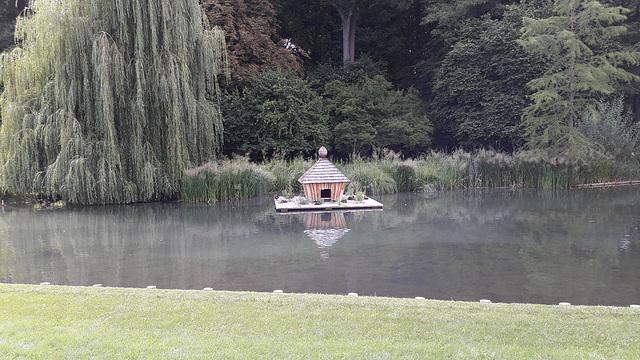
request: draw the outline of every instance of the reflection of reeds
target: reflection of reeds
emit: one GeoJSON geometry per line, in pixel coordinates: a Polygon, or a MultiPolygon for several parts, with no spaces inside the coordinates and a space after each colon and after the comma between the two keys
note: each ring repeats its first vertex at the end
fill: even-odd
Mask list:
{"type": "MultiPolygon", "coordinates": [[[[624,163],[611,159],[598,159],[588,164],[576,165],[561,157],[549,157],[534,151],[526,151],[509,154],[486,149],[470,153],[459,150],[452,153],[433,152],[418,159],[403,159],[390,152],[365,160],[359,158],[347,163],[335,163],[351,181],[346,193],[354,194],[361,191],[370,194],[401,192],[416,192],[445,189],[496,187],[565,188],[586,183],[640,179],[640,167],[638,161],[631,159],[624,163]]],[[[298,158],[287,161],[279,159],[260,164],[254,164],[243,158],[238,159],[213,162],[186,172],[182,192],[182,200],[197,201],[251,197],[271,192],[301,194],[303,189],[297,180],[314,162],[298,158]]]]}

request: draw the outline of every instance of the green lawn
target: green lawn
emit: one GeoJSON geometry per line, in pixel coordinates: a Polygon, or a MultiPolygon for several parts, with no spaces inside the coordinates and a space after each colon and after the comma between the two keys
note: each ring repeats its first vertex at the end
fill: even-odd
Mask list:
{"type": "Polygon", "coordinates": [[[71,287],[0,284],[0,358],[22,359],[148,358],[203,359],[219,358],[228,359],[401,359],[468,358],[527,359],[637,359],[640,355],[640,309],[613,307],[555,306],[520,304],[493,304],[390,298],[325,295],[80,287],[71,287]]]}

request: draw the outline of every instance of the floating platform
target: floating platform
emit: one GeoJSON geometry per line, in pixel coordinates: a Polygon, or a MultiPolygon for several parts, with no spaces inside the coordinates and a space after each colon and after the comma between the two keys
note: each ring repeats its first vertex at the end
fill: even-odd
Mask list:
{"type": "Polygon", "coordinates": [[[605,182],[586,184],[580,184],[575,187],[581,189],[586,188],[597,188],[614,187],[621,186],[636,185],[640,185],[640,180],[632,180],[628,181],[605,182]]]}
{"type": "Polygon", "coordinates": [[[316,205],[316,203],[308,201],[303,197],[296,197],[289,199],[280,197],[274,200],[276,212],[306,212],[313,211],[317,212],[334,211],[369,210],[376,209],[383,209],[383,204],[371,198],[367,198],[362,201],[352,200],[347,200],[347,202],[323,202],[316,205]]]}

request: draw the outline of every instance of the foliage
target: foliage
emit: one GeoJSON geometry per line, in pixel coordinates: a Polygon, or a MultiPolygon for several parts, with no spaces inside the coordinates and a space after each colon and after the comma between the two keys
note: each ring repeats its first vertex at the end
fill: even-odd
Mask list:
{"type": "Polygon", "coordinates": [[[224,38],[220,30],[209,30],[202,22],[202,10],[196,0],[161,1],[105,0],[76,1],[33,0],[29,11],[19,20],[17,32],[21,47],[0,56],[0,81],[6,86],[1,98],[3,121],[0,131],[0,187],[19,193],[39,192],[49,197],[60,197],[72,203],[119,203],[176,197],[179,193],[184,169],[216,157],[222,146],[222,122],[219,109],[215,102],[218,72],[224,61],[224,38]]]}
{"type": "Polygon", "coordinates": [[[507,4],[514,3],[510,0],[458,0],[453,2],[445,0],[425,0],[426,8],[425,15],[422,21],[425,23],[435,23],[436,25],[433,34],[443,38],[447,44],[452,45],[457,41],[456,30],[465,20],[483,18],[495,19],[502,16],[507,4]]]}
{"type": "Polygon", "coordinates": [[[306,53],[298,48],[287,49],[284,39],[279,38],[277,34],[278,25],[273,5],[267,0],[234,0],[230,1],[206,0],[202,4],[212,25],[221,27],[225,34],[231,74],[230,82],[222,85],[230,89],[241,89],[250,85],[254,78],[259,74],[268,70],[290,70],[300,77],[304,72],[301,62],[306,53]]]}
{"type": "Polygon", "coordinates": [[[615,92],[617,83],[639,80],[639,78],[622,68],[622,64],[636,64],[636,57],[631,53],[611,51],[608,44],[626,31],[625,27],[618,24],[627,18],[623,14],[629,11],[621,7],[608,7],[596,1],[558,0],[554,9],[555,15],[544,19],[525,18],[521,43],[528,51],[544,55],[547,59],[547,68],[544,75],[529,82],[529,86],[533,93],[531,97],[533,103],[524,110],[524,120],[525,136],[531,149],[543,149],[553,155],[567,156],[574,161],[587,162],[589,158],[595,156],[601,149],[576,129],[575,124],[582,112],[595,110],[598,95],[608,95],[615,92]]]}
{"type": "Polygon", "coordinates": [[[264,168],[275,176],[274,186],[273,191],[282,193],[287,192],[295,194],[303,194],[303,189],[302,184],[297,181],[313,164],[310,160],[306,160],[300,156],[289,160],[277,159],[271,159],[261,165],[264,168]]]}
{"type": "MultiPolygon", "coordinates": [[[[0,53],[15,45],[15,29],[16,19],[19,14],[26,6],[26,0],[0,0],[0,53]]],[[[0,81],[0,94],[2,93],[4,88],[2,83],[0,81]]],[[[0,106],[0,125],[2,122],[2,118],[1,103],[0,106]]]]}
{"type": "Polygon", "coordinates": [[[367,194],[375,194],[392,193],[398,191],[397,185],[393,178],[379,166],[375,163],[368,162],[360,160],[357,160],[342,167],[341,171],[351,180],[346,191],[351,194],[357,194],[359,191],[367,194]]]}
{"type": "MultiPolygon", "coordinates": [[[[423,51],[429,39],[430,26],[421,23],[422,16],[426,11],[423,0],[389,0],[385,1],[378,1],[374,7],[365,7],[361,9],[362,17],[358,20],[357,49],[358,59],[367,56],[371,57],[386,74],[386,78],[392,82],[397,89],[406,89],[412,87],[418,89],[423,96],[427,93],[417,65],[424,61],[426,53],[423,51]]],[[[433,52],[434,48],[426,47],[428,53],[433,52]]]]}
{"type": "Polygon", "coordinates": [[[506,11],[502,19],[496,20],[485,17],[463,21],[458,32],[457,41],[445,57],[436,72],[434,82],[434,99],[432,103],[432,117],[438,130],[438,145],[442,147],[458,145],[470,149],[476,148],[479,144],[507,150],[513,150],[523,143],[519,129],[522,111],[528,105],[526,84],[535,77],[540,75],[542,62],[539,56],[527,54],[516,42],[520,35],[521,19],[526,10],[521,7],[512,6],[506,11]]]}
{"type": "Polygon", "coordinates": [[[350,85],[338,80],[326,85],[324,95],[325,106],[330,115],[330,125],[334,142],[333,147],[344,156],[352,155],[370,154],[375,149],[387,148],[397,151],[404,150],[408,153],[415,154],[425,150],[430,143],[431,125],[416,90],[410,89],[406,92],[393,90],[391,84],[380,75],[373,78],[367,78],[362,85],[350,85]]]}
{"type": "Polygon", "coordinates": [[[269,71],[259,76],[255,81],[252,88],[241,92],[236,92],[227,96],[224,103],[225,125],[225,150],[227,154],[237,153],[250,155],[252,159],[261,159],[273,156],[281,156],[288,158],[299,156],[310,156],[324,143],[328,136],[323,105],[319,96],[309,88],[308,83],[287,72],[269,71]]]}
{"type": "Polygon", "coordinates": [[[615,100],[603,102],[597,105],[597,111],[593,112],[586,112],[578,122],[577,127],[589,140],[602,146],[605,151],[616,157],[628,157],[633,155],[640,143],[640,128],[638,123],[634,123],[633,115],[624,110],[624,103],[622,97],[615,100]]]}
{"type": "Polygon", "coordinates": [[[342,44],[342,35],[340,29],[341,24],[325,5],[319,1],[279,0],[280,5],[278,17],[282,24],[280,31],[282,37],[289,40],[298,47],[308,53],[309,57],[304,59],[307,69],[311,66],[323,63],[342,64],[342,54],[340,50],[342,44]]]}
{"type": "MultiPolygon", "coordinates": [[[[632,156],[618,159],[603,157],[592,160],[589,164],[575,163],[564,157],[549,157],[547,152],[537,151],[522,151],[511,153],[498,152],[493,150],[480,150],[473,152],[458,150],[452,153],[433,152],[415,159],[404,159],[398,154],[390,150],[385,150],[367,159],[357,158],[344,164],[337,161],[336,165],[351,181],[346,190],[347,194],[367,193],[372,194],[403,192],[430,192],[449,189],[488,188],[567,188],[582,184],[611,181],[627,181],[640,179],[640,159],[632,156]]],[[[303,194],[303,188],[296,180],[313,165],[311,161],[298,158],[289,160],[275,159],[259,164],[248,162],[247,158],[240,157],[230,160],[213,162],[186,171],[182,189],[182,201],[207,201],[236,198],[245,198],[269,193],[288,194],[303,194]]]]}
{"type": "MultiPolygon", "coordinates": [[[[462,147],[469,150],[492,147],[507,151],[516,150],[530,138],[520,125],[523,120],[522,113],[533,101],[525,95],[532,93],[524,84],[542,75],[546,65],[568,63],[559,52],[536,51],[526,52],[515,43],[523,16],[532,19],[545,19],[554,17],[554,1],[542,0],[515,1],[511,0],[392,0],[359,7],[360,17],[357,22],[356,57],[369,56],[396,89],[417,88],[423,101],[434,105],[429,113],[435,127],[435,145],[449,150],[462,147]]],[[[337,14],[321,4],[329,1],[279,1],[279,17],[283,22],[282,35],[309,51],[310,58],[305,65],[311,80],[321,79],[320,84],[330,82],[330,68],[324,64],[340,65],[341,32],[337,14]],[[316,70],[326,75],[316,76],[316,70]]],[[[623,0],[608,3],[633,8],[623,25],[632,30],[617,37],[601,36],[597,46],[588,45],[596,57],[616,53],[616,59],[606,59],[620,70],[624,64],[626,71],[638,73],[638,69],[630,68],[621,58],[631,54],[638,41],[639,19],[635,1],[623,0]]],[[[615,97],[627,94],[625,106],[634,107],[637,121],[640,117],[640,99],[637,85],[619,80],[613,81],[615,97]]],[[[550,128],[558,136],[565,135],[566,141],[587,144],[577,131],[550,128]]],[[[600,99],[600,93],[587,91],[582,94],[591,99],[600,99]]],[[[603,18],[610,15],[595,8],[589,11],[603,18]]],[[[612,29],[611,24],[600,23],[603,28],[612,29]]],[[[550,151],[557,156],[568,154],[550,151]]],[[[580,3],[597,4],[592,1],[580,3]]]]}
{"type": "Polygon", "coordinates": [[[274,175],[258,165],[251,163],[245,158],[239,158],[232,161],[225,161],[211,162],[199,167],[185,171],[185,177],[182,188],[181,200],[189,201],[209,201],[247,198],[266,194],[272,190],[275,179],[274,175]]]}
{"type": "Polygon", "coordinates": [[[368,79],[385,75],[378,65],[373,61],[371,57],[365,56],[356,61],[345,66],[336,66],[329,63],[320,64],[310,71],[307,79],[314,90],[322,93],[326,85],[334,81],[340,81],[349,85],[362,85],[368,79]]]}

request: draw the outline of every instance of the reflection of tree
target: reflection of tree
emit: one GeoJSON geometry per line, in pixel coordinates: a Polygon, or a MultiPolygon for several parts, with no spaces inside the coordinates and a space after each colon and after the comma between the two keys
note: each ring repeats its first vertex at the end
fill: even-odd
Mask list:
{"type": "MultiPolygon", "coordinates": [[[[363,218],[359,222],[352,221],[350,243],[368,243],[351,254],[349,272],[360,275],[360,283],[409,283],[428,290],[427,294],[409,294],[415,295],[475,300],[460,294],[476,294],[505,301],[555,302],[559,296],[581,304],[605,296],[622,302],[640,294],[640,288],[632,278],[640,275],[635,267],[629,267],[631,260],[640,258],[640,248],[631,246],[629,251],[620,251],[620,243],[630,231],[637,237],[638,230],[631,230],[637,213],[637,200],[640,188],[623,188],[591,191],[574,190],[568,191],[490,190],[447,193],[439,197],[420,199],[421,194],[398,194],[390,196],[393,202],[383,196],[378,197],[386,206],[381,218],[363,218]],[[381,269],[370,265],[382,260],[375,257],[384,252],[385,262],[396,264],[381,269]],[[619,272],[611,269],[628,269],[619,272]]],[[[383,293],[382,288],[369,290],[383,293]]]]}
{"type": "MultiPolygon", "coordinates": [[[[284,291],[375,294],[386,296],[421,296],[444,299],[477,300],[481,296],[497,301],[555,302],[565,300],[578,304],[606,296],[622,303],[640,295],[639,272],[640,247],[636,200],[640,194],[640,187],[599,191],[483,191],[443,194],[435,198],[417,194],[396,194],[376,197],[385,204],[385,211],[347,212],[332,215],[276,214],[271,197],[241,201],[219,202],[211,205],[174,203],[75,208],[37,213],[20,209],[0,215],[0,281],[20,283],[50,282],[56,284],[88,285],[101,282],[107,286],[147,286],[195,289],[207,286],[228,290],[284,291]],[[349,223],[349,234],[331,247],[331,258],[318,257],[318,243],[311,242],[304,230],[346,230],[349,223]]],[[[325,246],[342,235],[327,233],[325,246]]]]}
{"type": "Polygon", "coordinates": [[[7,221],[15,217],[17,213],[11,212],[4,212],[0,214],[0,282],[6,282],[11,283],[12,281],[11,273],[9,264],[16,262],[16,252],[14,247],[10,240],[9,225],[7,221]]]}
{"type": "Polygon", "coordinates": [[[151,283],[166,287],[188,288],[210,284],[220,278],[226,261],[227,242],[231,239],[257,233],[255,226],[239,226],[240,219],[235,212],[226,212],[221,208],[201,206],[197,211],[188,205],[174,203],[121,206],[89,207],[37,213],[22,209],[20,216],[0,218],[0,227],[8,245],[2,244],[3,249],[13,248],[14,258],[7,259],[3,253],[3,265],[0,279],[11,273],[12,282],[31,283],[45,281],[60,284],[84,285],[98,282],[106,285],[129,286],[145,286],[151,283]],[[207,219],[214,225],[198,224],[199,219],[207,219]],[[190,222],[185,218],[195,219],[196,223],[190,222]]]}

